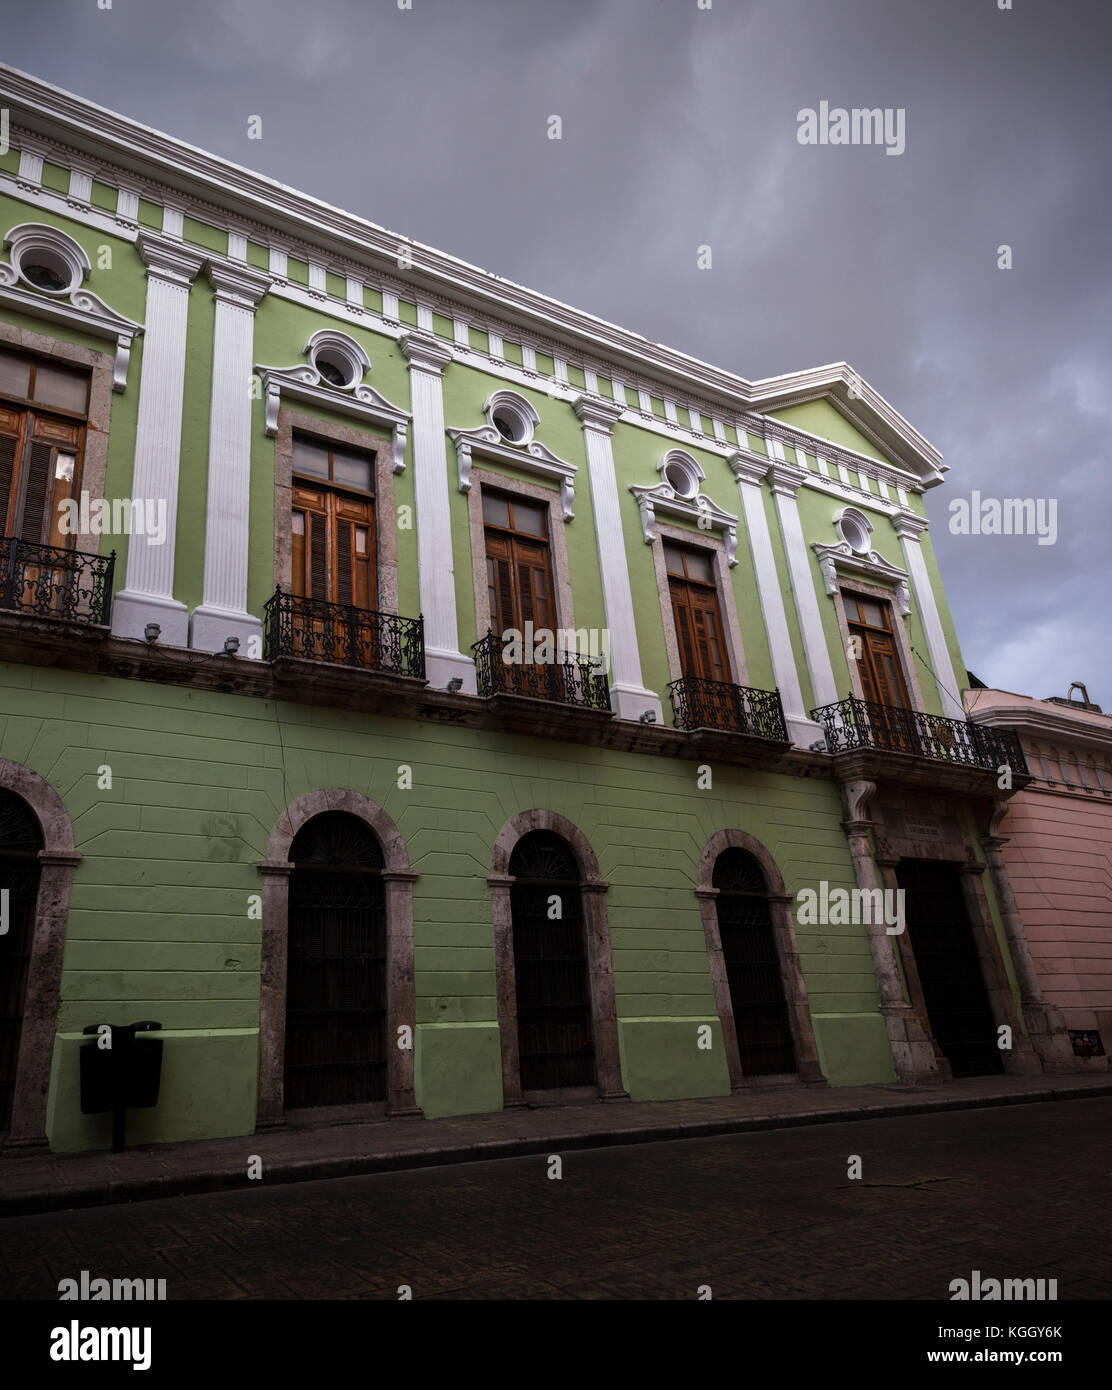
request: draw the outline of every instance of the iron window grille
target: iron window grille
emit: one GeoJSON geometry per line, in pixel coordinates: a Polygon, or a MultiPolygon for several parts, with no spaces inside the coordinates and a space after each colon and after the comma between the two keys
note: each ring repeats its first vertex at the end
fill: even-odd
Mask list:
{"type": "Polygon", "coordinates": [[[810,716],[823,726],[828,751],[835,753],[857,749],[872,749],[909,754],[930,760],[962,764],[994,771],[1005,765],[1015,774],[1028,775],[1027,763],[1017,734],[1013,730],[989,729],[971,722],[848,697],[840,701],[812,710],[810,716]]]}
{"type": "Polygon", "coordinates": [[[413,619],[284,592],[279,585],[264,607],[265,658],[270,661],[286,657],[425,679],[423,618],[413,619]]]}
{"type": "Polygon", "coordinates": [[[567,705],[610,712],[611,708],[608,682],[597,658],[584,657],[565,652],[561,660],[538,663],[507,663],[504,659],[502,643],[491,630],[487,636],[473,645],[478,693],[483,697],[507,694],[551,701],[567,705]]]}
{"type": "Polygon", "coordinates": [[[89,626],[107,625],[110,620],[115,553],[105,556],[27,542],[13,537],[0,538],[0,609],[11,610],[37,617],[57,619],[89,626]]]}
{"type": "Polygon", "coordinates": [[[687,731],[703,728],[746,734],[775,741],[787,742],[789,738],[779,692],[754,689],[730,683],[685,676],[668,686],[676,728],[687,731]]]}

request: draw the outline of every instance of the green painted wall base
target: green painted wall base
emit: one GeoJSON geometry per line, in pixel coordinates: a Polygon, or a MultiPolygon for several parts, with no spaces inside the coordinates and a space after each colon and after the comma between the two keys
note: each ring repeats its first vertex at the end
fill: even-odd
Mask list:
{"type": "Polygon", "coordinates": [[[877,1012],[867,1014],[813,1015],[813,1023],[822,1071],[832,1085],[845,1086],[884,1084],[897,1080],[883,1018],[877,1012]]]}
{"type": "MultiPolygon", "coordinates": [[[[252,1135],[255,1128],[258,1067],[258,1031],[253,1029],[236,1030],[166,1031],[156,1035],[164,1041],[159,1103],[156,1107],[127,1111],[126,1140],[128,1146],[184,1140],[252,1135]]],[[[112,1148],[112,1114],[83,1115],[80,1110],[79,1049],[91,1040],[81,1033],[62,1033],[56,1037],[47,1118],[47,1131],[51,1149],[58,1153],[112,1148]]],[[[244,1164],[250,1150],[245,1146],[244,1164]]]]}
{"type": "Polygon", "coordinates": [[[691,1017],[687,1018],[640,1018],[619,1020],[619,1043],[623,1081],[633,1100],[670,1100],[729,1094],[730,1087],[720,1022],[716,1017],[691,1017]],[[704,1024],[710,1028],[710,1048],[699,1048],[700,1029],[704,1024]]]}
{"type": "Polygon", "coordinates": [[[416,1031],[415,1084],[417,1103],[427,1118],[500,1111],[503,1107],[499,1029],[497,1023],[419,1024],[416,1031]]]}

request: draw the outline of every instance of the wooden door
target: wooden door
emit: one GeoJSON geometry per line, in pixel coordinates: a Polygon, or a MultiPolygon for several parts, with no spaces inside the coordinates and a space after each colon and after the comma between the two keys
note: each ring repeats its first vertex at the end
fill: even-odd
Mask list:
{"type": "Polygon", "coordinates": [[[303,654],[322,660],[362,666],[374,665],[379,645],[378,629],[366,615],[375,608],[374,518],[373,500],[295,481],[292,493],[292,592],[296,596],[319,601],[307,607],[300,619],[295,619],[295,642],[303,654]],[[339,612],[327,605],[340,605],[345,611],[339,612]]]}
{"type": "MultiPolygon", "coordinates": [[[[527,637],[527,624],[532,624],[534,636],[543,630],[550,632],[554,643],[557,623],[553,593],[550,548],[547,537],[547,509],[535,503],[485,492],[483,500],[489,603],[491,628],[500,647],[508,640],[505,635],[513,629],[527,637]]],[[[562,669],[556,661],[506,665],[497,651],[494,662],[498,674],[515,692],[559,700],[563,698],[562,669]]]]}

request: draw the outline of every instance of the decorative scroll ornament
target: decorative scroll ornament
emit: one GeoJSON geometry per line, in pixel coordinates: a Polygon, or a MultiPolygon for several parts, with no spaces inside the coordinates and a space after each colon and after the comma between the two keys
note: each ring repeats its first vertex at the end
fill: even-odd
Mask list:
{"type": "Polygon", "coordinates": [[[404,459],[410,415],[395,406],[366,382],[342,387],[328,383],[314,365],[298,364],[287,368],[256,366],[255,371],[262,381],[266,404],[265,425],[267,436],[277,435],[279,410],[283,397],[313,404],[357,419],[369,424],[388,427],[392,433],[392,472],[400,475],[405,469],[404,459]]]}
{"type": "Polygon", "coordinates": [[[470,429],[451,429],[447,431],[456,449],[460,493],[470,492],[472,459],[475,455],[512,466],[546,480],[559,482],[563,521],[568,522],[574,518],[573,507],[576,466],[556,456],[545,445],[534,439],[520,445],[508,442],[492,424],[470,429]]]}
{"type": "Polygon", "coordinates": [[[696,524],[700,530],[716,530],[722,533],[728,566],[737,565],[737,516],[724,511],[704,494],[700,493],[688,500],[680,498],[668,483],[663,482],[652,487],[632,485],[630,489],[640,509],[645,543],[650,545],[657,539],[656,524],[658,511],[696,524]]]}
{"type": "Polygon", "coordinates": [[[907,618],[911,611],[910,591],[907,571],[891,564],[876,550],[863,554],[855,553],[848,543],[844,541],[834,545],[813,544],[812,548],[818,558],[826,594],[833,597],[837,592],[839,574],[868,579],[894,585],[898,611],[902,617],[907,618]]]}
{"type": "Polygon", "coordinates": [[[113,390],[120,393],[126,389],[131,349],[134,339],[143,333],[143,326],[115,311],[93,292],[80,287],[60,292],[51,292],[25,286],[17,269],[12,264],[0,263],[0,302],[19,312],[65,325],[97,337],[114,340],[116,345],[113,373],[113,390]]]}

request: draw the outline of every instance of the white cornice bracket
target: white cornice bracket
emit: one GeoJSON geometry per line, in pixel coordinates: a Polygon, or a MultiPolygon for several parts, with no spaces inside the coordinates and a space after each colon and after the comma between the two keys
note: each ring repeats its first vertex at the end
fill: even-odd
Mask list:
{"type": "Polygon", "coordinates": [[[565,523],[573,519],[574,486],[577,469],[575,465],[557,457],[544,445],[535,439],[519,446],[506,442],[496,428],[489,425],[471,429],[447,429],[456,450],[460,493],[468,493],[471,487],[470,474],[474,454],[532,473],[546,480],[557,480],[560,485],[562,516],[565,523]]]}
{"type": "Polygon", "coordinates": [[[394,405],[367,383],[362,383],[349,390],[331,386],[315,368],[306,364],[297,364],[287,368],[256,366],[255,371],[262,381],[266,404],[265,431],[271,438],[277,434],[280,405],[283,396],[347,415],[370,424],[389,427],[392,435],[392,470],[395,475],[403,473],[410,415],[394,405]]]}
{"type": "Polygon", "coordinates": [[[656,524],[656,512],[661,511],[694,523],[702,530],[712,529],[722,532],[727,562],[730,567],[736,566],[737,531],[737,516],[724,511],[702,492],[690,500],[681,499],[666,482],[650,487],[631,485],[630,491],[634,496],[640,509],[644,539],[650,545],[657,539],[656,524]]]}

